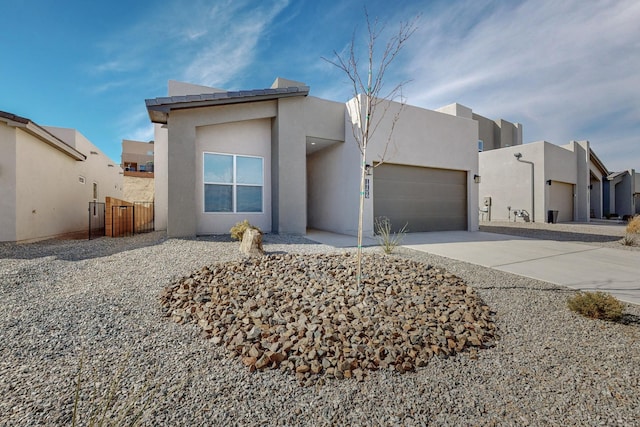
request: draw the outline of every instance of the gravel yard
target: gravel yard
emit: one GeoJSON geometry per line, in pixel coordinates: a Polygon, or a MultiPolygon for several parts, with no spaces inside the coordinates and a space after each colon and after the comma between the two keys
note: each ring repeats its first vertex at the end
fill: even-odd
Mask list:
{"type": "MultiPolygon", "coordinates": [[[[150,407],[143,417],[143,425],[615,425],[640,425],[640,306],[627,305],[623,323],[609,323],[582,318],[566,309],[566,298],[575,292],[569,289],[441,257],[400,248],[396,255],[442,268],[462,278],[494,312],[498,339],[493,347],[478,351],[475,359],[463,352],[446,358],[432,357],[425,366],[401,375],[390,368],[371,372],[363,381],[330,379],[310,386],[300,386],[295,377],[276,370],[251,372],[236,358],[229,358],[225,349],[201,337],[201,329],[194,325],[179,325],[165,318],[158,298],[166,286],[204,266],[241,259],[237,242],[230,242],[228,236],[191,239],[166,239],[163,233],[157,232],[128,238],[87,240],[56,240],[24,245],[0,244],[0,425],[70,425],[79,361],[84,360],[79,413],[88,414],[91,389],[106,390],[119,367],[123,368],[120,403],[146,383],[156,387],[150,407]]],[[[265,235],[264,248],[269,253],[320,254],[345,252],[298,237],[265,235]]],[[[613,238],[590,237],[614,248],[613,238]]]]}

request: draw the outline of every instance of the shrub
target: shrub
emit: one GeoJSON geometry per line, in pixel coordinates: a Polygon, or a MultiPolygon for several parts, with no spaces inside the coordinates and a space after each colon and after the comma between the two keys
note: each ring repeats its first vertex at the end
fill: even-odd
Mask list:
{"type": "Polygon", "coordinates": [[[386,217],[377,217],[374,222],[374,229],[381,247],[386,254],[390,254],[402,241],[407,231],[408,224],[406,224],[396,233],[391,233],[391,221],[386,217]]]}
{"type": "Polygon", "coordinates": [[[250,224],[247,219],[243,221],[236,223],[230,230],[231,237],[232,239],[241,241],[243,237],[245,231],[250,228],[258,230],[262,235],[262,231],[257,227],[250,224]]]}
{"type": "Polygon", "coordinates": [[[630,234],[626,234],[621,240],[620,243],[625,246],[636,246],[636,240],[634,236],[630,234]]]}
{"type": "Polygon", "coordinates": [[[100,378],[95,371],[88,375],[83,371],[84,355],[80,360],[74,396],[74,401],[71,426],[82,425],[94,426],[111,425],[123,425],[136,426],[141,425],[144,413],[158,404],[159,390],[156,384],[151,384],[149,377],[145,380],[144,384],[137,388],[132,386],[128,388],[124,385],[126,365],[128,361],[128,356],[121,362],[119,367],[114,372],[112,378],[100,378]],[[81,395],[85,392],[90,392],[89,400],[81,399],[81,395]],[[83,386],[87,383],[89,390],[83,386]],[[86,400],[82,405],[81,400],[86,400]]]}
{"type": "Polygon", "coordinates": [[[603,292],[579,292],[568,300],[568,306],[571,310],[589,318],[615,321],[621,319],[624,306],[620,301],[611,295],[603,292]]]}
{"type": "Polygon", "coordinates": [[[627,233],[632,234],[640,234],[640,215],[636,215],[631,219],[629,221],[626,228],[627,233]]]}

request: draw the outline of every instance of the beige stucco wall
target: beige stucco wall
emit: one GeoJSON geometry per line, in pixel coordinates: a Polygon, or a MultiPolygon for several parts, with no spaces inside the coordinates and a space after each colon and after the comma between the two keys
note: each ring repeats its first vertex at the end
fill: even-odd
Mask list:
{"type": "Polygon", "coordinates": [[[155,148],[154,157],[154,196],[155,216],[154,225],[156,230],[167,230],[168,200],[168,132],[167,128],[160,124],[154,124],[154,144],[155,148]]]}
{"type": "Polygon", "coordinates": [[[271,120],[266,118],[198,127],[196,131],[196,188],[197,234],[222,234],[229,233],[230,228],[237,223],[245,219],[265,232],[271,232],[271,175],[269,168],[271,161],[271,120]],[[221,154],[232,154],[254,156],[263,158],[263,213],[218,213],[204,212],[203,156],[205,152],[221,154]]]}
{"type": "Polygon", "coordinates": [[[559,221],[588,221],[590,216],[590,202],[589,145],[588,141],[572,142],[563,146],[558,146],[545,141],[541,141],[484,152],[479,154],[480,173],[482,180],[480,187],[480,201],[485,197],[492,197],[491,220],[514,219],[507,207],[511,206],[511,213],[515,209],[524,209],[531,213],[531,165],[515,160],[514,153],[522,153],[521,160],[534,162],[535,215],[531,218],[537,222],[547,222],[547,210],[559,210],[559,221]],[[567,189],[567,185],[571,188],[571,193],[567,189]]]}
{"type": "Polygon", "coordinates": [[[19,129],[17,133],[16,156],[17,169],[16,174],[17,189],[16,206],[16,240],[27,240],[52,236],[63,233],[73,232],[82,230],[87,222],[87,215],[88,204],[82,209],[78,202],[82,197],[88,203],[90,199],[84,197],[87,189],[91,187],[91,183],[80,184],[78,169],[75,160],[19,129]]]}
{"type": "MultiPolygon", "coordinates": [[[[384,157],[386,162],[397,164],[467,171],[467,215],[468,221],[467,228],[470,232],[478,230],[477,206],[478,202],[478,185],[474,183],[473,176],[478,173],[478,152],[477,148],[478,132],[478,123],[474,120],[412,106],[405,105],[393,130],[391,129],[392,117],[400,111],[401,105],[395,102],[390,104],[385,116],[380,115],[377,120],[381,120],[371,141],[367,156],[367,163],[374,164],[384,157]],[[387,148],[386,146],[390,135],[392,136],[387,148]]],[[[365,199],[364,229],[373,236],[373,198],[365,199]]],[[[372,178],[369,192],[374,193],[372,178]]],[[[347,143],[355,144],[354,140],[347,138],[347,143]]],[[[381,106],[379,111],[385,108],[381,106]]]]}
{"type": "MultiPolygon", "coordinates": [[[[384,118],[381,114],[385,106],[379,106],[377,119],[380,123],[369,144],[366,161],[370,165],[382,160],[386,148],[385,162],[398,164],[460,170],[468,173],[468,230],[478,230],[478,220],[476,212],[477,198],[477,185],[473,183],[473,175],[478,173],[477,145],[478,125],[474,120],[406,105],[392,133],[391,120],[401,107],[399,103],[391,103],[384,118]],[[388,138],[391,133],[393,137],[387,147],[388,138]]],[[[360,152],[351,130],[351,124],[355,116],[348,112],[345,116],[345,143],[333,145],[309,156],[308,168],[310,184],[309,223],[311,227],[353,235],[357,233],[360,167],[360,152]]],[[[370,198],[365,200],[364,221],[364,235],[373,235],[373,176],[369,176],[370,198]]],[[[354,98],[347,105],[347,110],[355,111],[357,102],[354,98]]]]}
{"type": "Polygon", "coordinates": [[[16,241],[16,129],[5,124],[4,122],[0,122],[0,226],[0,241],[16,241]]]}
{"type": "Polygon", "coordinates": [[[42,239],[67,233],[87,230],[88,224],[88,202],[93,200],[93,182],[98,183],[99,200],[103,200],[106,195],[122,195],[122,178],[118,167],[80,133],[72,129],[47,127],[43,128],[87,156],[86,160],[79,162],[22,129],[0,124],[0,140],[3,155],[0,161],[0,178],[3,184],[1,190],[2,200],[0,241],[26,241],[42,239]],[[84,178],[84,184],[80,181],[80,177],[84,178]]]}
{"type": "Polygon", "coordinates": [[[197,147],[197,129],[206,126],[263,119],[270,119],[276,115],[277,102],[269,101],[234,105],[229,105],[172,111],[169,117],[166,150],[166,209],[166,216],[164,216],[165,202],[159,192],[164,190],[164,173],[161,168],[165,161],[164,142],[160,141],[162,128],[156,135],[156,163],[157,169],[156,178],[160,180],[157,184],[156,197],[159,221],[157,228],[162,227],[165,217],[167,233],[172,237],[185,237],[197,235],[200,212],[198,201],[201,197],[202,185],[197,179],[198,167],[198,159],[201,155],[197,147]]]}
{"type": "MultiPolygon", "coordinates": [[[[308,191],[308,226],[311,228],[353,235],[357,233],[357,224],[359,188],[359,177],[360,153],[354,141],[339,142],[308,156],[307,161],[308,191]]],[[[344,107],[343,109],[343,122],[346,121],[344,107]]]]}

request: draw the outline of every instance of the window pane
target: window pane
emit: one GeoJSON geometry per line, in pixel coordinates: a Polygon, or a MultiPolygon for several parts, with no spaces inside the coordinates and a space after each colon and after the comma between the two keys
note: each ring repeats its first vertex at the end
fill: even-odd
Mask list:
{"type": "Polygon", "coordinates": [[[228,185],[221,185],[205,184],[205,191],[204,198],[205,212],[232,212],[233,208],[232,203],[232,186],[228,185]]]}
{"type": "Polygon", "coordinates": [[[233,175],[232,171],[233,167],[233,156],[205,153],[204,156],[204,182],[227,183],[232,183],[233,175]]]}
{"type": "Polygon", "coordinates": [[[237,186],[237,201],[236,199],[237,207],[237,212],[262,212],[262,187],[246,186],[237,186]]]}
{"type": "Polygon", "coordinates": [[[247,157],[237,156],[236,161],[236,165],[237,169],[236,174],[237,184],[242,184],[262,185],[263,181],[262,158],[247,157]]]}

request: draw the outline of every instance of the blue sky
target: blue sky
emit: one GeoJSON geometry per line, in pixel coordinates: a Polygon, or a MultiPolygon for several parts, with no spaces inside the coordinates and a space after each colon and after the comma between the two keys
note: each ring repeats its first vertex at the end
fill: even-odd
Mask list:
{"type": "MultiPolygon", "coordinates": [[[[0,109],[24,116],[41,125],[76,128],[119,164],[122,139],[150,140],[154,138],[143,100],[166,95],[169,78],[231,90],[268,88],[277,76],[304,82],[311,87],[311,95],[343,102],[351,96],[349,84],[339,70],[321,59],[346,48],[354,31],[364,48],[364,2],[337,0],[196,0],[76,1],[22,0],[2,3],[3,26],[0,30],[0,109]]],[[[523,123],[525,142],[544,140],[560,145],[572,140],[590,139],[592,147],[610,170],[640,169],[640,3],[636,0],[558,0],[486,1],[468,0],[402,1],[370,0],[366,2],[370,16],[382,18],[390,32],[398,28],[398,24],[420,14],[419,27],[385,79],[390,84],[411,79],[404,92],[409,104],[434,109],[457,101],[484,116],[523,123]]]]}

